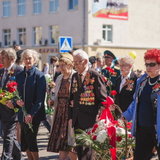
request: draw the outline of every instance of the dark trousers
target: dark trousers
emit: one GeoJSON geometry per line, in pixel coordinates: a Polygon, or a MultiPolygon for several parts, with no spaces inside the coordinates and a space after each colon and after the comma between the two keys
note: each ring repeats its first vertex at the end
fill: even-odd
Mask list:
{"type": "Polygon", "coordinates": [[[0,135],[2,138],[2,124],[0,120],[0,135]]]}
{"type": "Polygon", "coordinates": [[[21,154],[20,147],[17,140],[16,139],[16,123],[14,122],[2,122],[3,126],[3,150],[1,158],[1,160],[12,160],[13,157],[13,160],[21,160],[21,154]]]}
{"type": "Polygon", "coordinates": [[[157,142],[155,128],[153,127],[145,127],[139,126],[136,131],[136,144],[134,156],[134,160],[150,160],[150,159],[152,156],[152,152],[154,147],[156,147],[158,154],[159,160],[160,158],[160,146],[157,146],[157,142]]]}
{"type": "Polygon", "coordinates": [[[1,120],[3,136],[2,135],[3,141],[3,149],[2,153],[1,160],[21,160],[21,155],[20,146],[16,138],[16,115],[13,110],[10,109],[5,106],[1,105],[0,106],[0,120],[1,120]]]}
{"type": "Polygon", "coordinates": [[[47,120],[43,120],[42,123],[46,128],[50,133],[51,127],[48,121],[47,120]]]}

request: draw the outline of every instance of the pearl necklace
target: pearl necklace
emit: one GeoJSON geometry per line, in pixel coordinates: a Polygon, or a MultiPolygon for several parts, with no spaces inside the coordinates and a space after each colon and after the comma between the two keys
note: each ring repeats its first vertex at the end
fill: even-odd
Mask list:
{"type": "Polygon", "coordinates": [[[150,82],[150,77],[148,80],[149,85],[155,85],[157,82],[157,80],[153,83],[150,82]]]}

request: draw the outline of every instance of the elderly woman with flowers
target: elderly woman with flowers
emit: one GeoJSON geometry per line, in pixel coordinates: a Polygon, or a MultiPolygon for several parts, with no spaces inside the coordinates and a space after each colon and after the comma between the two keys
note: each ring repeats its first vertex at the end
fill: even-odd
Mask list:
{"type": "Polygon", "coordinates": [[[160,159],[160,50],[156,49],[150,49],[152,50],[147,50],[144,56],[145,63],[146,69],[146,74],[143,75],[138,79],[134,96],[134,98],[128,109],[123,114],[126,120],[130,121],[131,119],[133,123],[132,130],[132,134],[135,136],[136,140],[136,144],[134,156],[134,160],[149,160],[151,157],[154,146],[157,150],[159,159],[160,159]]]}
{"type": "Polygon", "coordinates": [[[24,69],[21,73],[17,75],[16,80],[18,84],[18,88],[19,94],[22,99],[17,101],[17,104],[22,107],[22,112],[20,112],[19,116],[19,120],[21,124],[21,151],[26,152],[29,160],[38,160],[39,158],[38,150],[37,141],[36,139],[40,122],[44,120],[45,118],[45,112],[44,103],[46,88],[46,82],[45,77],[43,73],[37,69],[35,65],[37,64],[39,58],[39,54],[34,50],[30,49],[27,49],[23,51],[22,56],[21,58],[25,65],[24,69]]]}

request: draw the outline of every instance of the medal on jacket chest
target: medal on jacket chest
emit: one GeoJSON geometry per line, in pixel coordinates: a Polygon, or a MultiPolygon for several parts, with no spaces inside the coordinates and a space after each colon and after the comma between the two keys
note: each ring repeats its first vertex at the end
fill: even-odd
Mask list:
{"type": "Polygon", "coordinates": [[[84,84],[83,89],[84,89],[82,93],[80,95],[80,99],[79,104],[84,105],[89,105],[87,106],[95,105],[95,101],[94,86],[95,78],[93,77],[91,77],[90,73],[87,73],[85,78],[84,80],[84,84]]]}

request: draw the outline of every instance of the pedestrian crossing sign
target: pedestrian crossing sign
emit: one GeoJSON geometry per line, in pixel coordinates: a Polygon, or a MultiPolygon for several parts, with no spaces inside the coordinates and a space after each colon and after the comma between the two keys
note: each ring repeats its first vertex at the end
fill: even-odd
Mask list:
{"type": "Polygon", "coordinates": [[[73,46],[73,42],[72,37],[59,37],[59,52],[68,52],[72,50],[73,46]]]}

